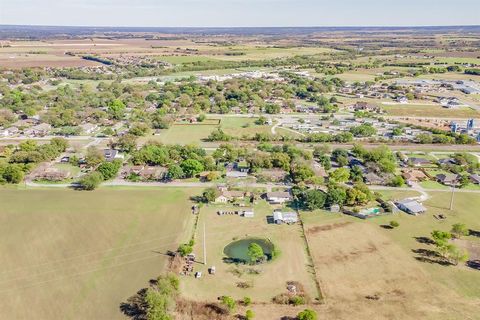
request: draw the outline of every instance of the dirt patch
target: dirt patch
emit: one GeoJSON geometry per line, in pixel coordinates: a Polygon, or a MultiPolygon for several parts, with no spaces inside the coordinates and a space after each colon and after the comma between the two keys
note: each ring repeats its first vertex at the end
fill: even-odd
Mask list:
{"type": "Polygon", "coordinates": [[[454,242],[457,245],[461,248],[467,250],[469,254],[469,259],[472,260],[480,260],[480,243],[478,242],[473,241],[464,239],[455,239],[454,242]]]}
{"type": "Polygon", "coordinates": [[[333,230],[335,229],[342,228],[351,224],[353,222],[348,221],[346,222],[336,223],[328,225],[321,226],[317,226],[307,229],[307,233],[312,235],[320,232],[333,230]]]}
{"type": "Polygon", "coordinates": [[[228,311],[222,306],[217,303],[202,302],[192,301],[184,299],[178,299],[176,302],[176,319],[187,319],[210,320],[214,320],[229,319],[228,311]]]}

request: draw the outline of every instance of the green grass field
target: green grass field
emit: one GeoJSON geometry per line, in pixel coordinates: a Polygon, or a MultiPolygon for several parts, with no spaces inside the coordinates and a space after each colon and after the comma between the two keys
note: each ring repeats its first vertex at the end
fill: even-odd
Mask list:
{"type": "Polygon", "coordinates": [[[162,273],[166,260],[165,252],[176,248],[179,242],[188,238],[192,229],[189,196],[201,191],[193,189],[152,189],[104,188],[91,192],[84,192],[61,189],[16,190],[12,188],[3,188],[0,193],[2,208],[0,212],[0,262],[2,266],[0,273],[0,318],[7,319],[124,319],[119,309],[119,304],[147,285],[149,280],[162,273]]]}
{"type": "Polygon", "coordinates": [[[439,105],[420,105],[410,104],[404,105],[400,104],[392,105],[383,105],[382,103],[381,107],[386,111],[388,115],[397,116],[415,116],[434,117],[457,118],[479,117],[480,113],[476,110],[465,107],[454,109],[450,109],[444,108],[439,105]]]}
{"type": "MultiPolygon", "coordinates": [[[[158,141],[167,144],[190,144],[194,143],[199,144],[203,144],[204,140],[207,139],[211,132],[220,127],[228,134],[235,137],[240,138],[244,135],[248,135],[250,136],[262,132],[269,133],[271,129],[271,126],[259,126],[254,123],[257,118],[231,117],[222,117],[221,120],[220,125],[212,124],[197,124],[173,125],[168,129],[161,131],[159,135],[153,136],[147,136],[142,138],[143,141],[158,141]]],[[[213,115],[211,118],[216,118],[213,115]]]]}
{"type": "MultiPolygon", "coordinates": [[[[449,231],[451,227],[454,223],[465,223],[469,229],[480,230],[480,222],[478,218],[480,203],[480,197],[478,194],[464,193],[455,193],[454,210],[452,211],[448,210],[450,202],[450,195],[443,192],[430,192],[431,197],[426,203],[428,210],[426,214],[419,216],[414,216],[403,214],[398,215],[393,218],[401,224],[398,229],[385,231],[389,236],[407,250],[411,252],[412,258],[414,254],[411,250],[420,248],[433,249],[428,245],[422,244],[416,241],[415,237],[429,237],[431,232],[435,229],[449,231]],[[433,214],[443,214],[447,216],[447,219],[443,221],[434,219],[433,214]]],[[[422,266],[432,277],[436,281],[443,284],[447,287],[453,289],[462,296],[480,298],[480,280],[478,271],[462,266],[455,267],[451,266],[447,267],[432,263],[419,262],[422,266]]],[[[381,217],[370,221],[378,225],[388,223],[393,217],[381,217]]],[[[480,242],[479,238],[471,236],[467,239],[477,242],[480,242]]]]}

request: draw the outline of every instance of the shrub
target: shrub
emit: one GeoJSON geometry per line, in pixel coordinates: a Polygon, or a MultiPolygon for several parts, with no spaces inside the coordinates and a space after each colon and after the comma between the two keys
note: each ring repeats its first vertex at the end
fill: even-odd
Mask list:
{"type": "Polygon", "coordinates": [[[179,254],[183,257],[189,255],[187,254],[191,254],[193,251],[193,245],[187,244],[181,244],[178,249],[179,254]]]}
{"type": "Polygon", "coordinates": [[[291,304],[295,306],[301,305],[305,304],[305,300],[304,297],[297,295],[292,297],[289,300],[289,304],[291,304]]]}
{"type": "Polygon", "coordinates": [[[317,320],[317,316],[316,312],[310,309],[305,309],[304,311],[300,312],[297,316],[298,320],[317,320]]]}
{"type": "Polygon", "coordinates": [[[397,221],[394,220],[390,221],[390,226],[393,228],[399,227],[399,225],[400,225],[397,221]]]}
{"type": "Polygon", "coordinates": [[[229,311],[230,312],[231,312],[235,309],[236,305],[236,303],[234,299],[232,297],[228,296],[222,296],[221,299],[222,304],[226,306],[229,311]]]}
{"type": "Polygon", "coordinates": [[[93,190],[97,188],[101,183],[103,180],[103,176],[101,173],[97,172],[91,172],[80,179],[79,183],[82,189],[87,190],[93,190]]]}

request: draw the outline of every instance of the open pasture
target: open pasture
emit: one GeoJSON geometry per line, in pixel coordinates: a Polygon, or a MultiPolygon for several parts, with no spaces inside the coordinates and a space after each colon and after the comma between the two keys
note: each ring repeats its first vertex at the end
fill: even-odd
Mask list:
{"type": "Polygon", "coordinates": [[[91,192],[84,192],[50,188],[29,190],[2,189],[0,193],[2,208],[0,215],[0,262],[2,266],[0,273],[0,319],[124,319],[119,309],[120,304],[164,271],[167,258],[164,252],[174,249],[189,236],[192,226],[189,197],[196,189],[147,189],[104,188],[91,192]]]}
{"type": "Polygon", "coordinates": [[[445,108],[440,105],[412,104],[392,104],[388,105],[384,104],[381,104],[381,108],[386,111],[387,114],[393,116],[406,116],[431,117],[454,118],[465,118],[480,117],[480,113],[473,109],[466,107],[460,107],[453,109],[449,109],[445,108]]]}
{"type": "Polygon", "coordinates": [[[458,292],[458,287],[467,285],[462,281],[474,281],[478,286],[478,281],[472,280],[476,271],[468,270],[469,275],[456,276],[458,267],[442,267],[443,276],[449,280],[442,281],[430,269],[430,265],[416,260],[412,251],[420,245],[414,239],[415,235],[429,236],[431,226],[422,222],[418,223],[416,219],[434,219],[430,216],[415,217],[402,214],[394,217],[386,216],[365,221],[334,214],[325,213],[318,216],[306,218],[306,233],[319,281],[325,294],[326,308],[327,318],[348,319],[354,314],[356,319],[436,319],[471,318],[478,310],[478,299],[465,299],[464,292],[458,292]],[[380,224],[386,224],[391,218],[401,222],[398,230],[381,229],[380,224]],[[457,288],[452,289],[451,285],[456,282],[457,288]]]}

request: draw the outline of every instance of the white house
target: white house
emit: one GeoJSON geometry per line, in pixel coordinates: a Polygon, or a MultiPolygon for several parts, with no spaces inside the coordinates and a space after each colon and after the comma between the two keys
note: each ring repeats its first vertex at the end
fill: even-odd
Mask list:
{"type": "Polygon", "coordinates": [[[396,203],[397,207],[401,210],[413,215],[418,215],[418,214],[426,212],[427,210],[423,205],[416,200],[407,198],[403,200],[396,203]]]}
{"type": "Polygon", "coordinates": [[[267,201],[273,204],[282,204],[284,203],[292,200],[292,197],[289,192],[282,191],[279,191],[275,192],[270,192],[266,193],[266,197],[267,201]]]}
{"type": "Polygon", "coordinates": [[[297,213],[293,212],[288,212],[274,211],[273,213],[273,217],[274,223],[278,224],[282,224],[284,223],[289,224],[293,224],[298,222],[298,217],[297,213]]]}

